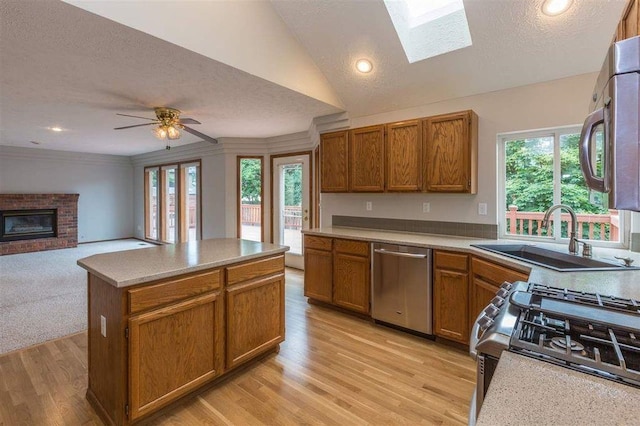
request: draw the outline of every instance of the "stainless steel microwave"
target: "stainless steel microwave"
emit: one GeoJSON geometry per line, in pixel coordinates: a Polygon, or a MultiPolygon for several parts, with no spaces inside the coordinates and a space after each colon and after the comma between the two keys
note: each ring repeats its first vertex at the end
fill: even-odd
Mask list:
{"type": "Polygon", "coordinates": [[[593,190],[608,194],[608,207],[625,210],[640,211],[640,35],[632,38],[613,43],[609,50],[596,84],[591,103],[591,112],[586,119],[581,132],[580,155],[581,166],[587,185],[593,190]]]}

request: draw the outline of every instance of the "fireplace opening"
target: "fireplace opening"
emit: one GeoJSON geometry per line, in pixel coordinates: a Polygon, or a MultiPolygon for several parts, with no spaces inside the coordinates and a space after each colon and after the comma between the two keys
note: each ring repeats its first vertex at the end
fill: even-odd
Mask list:
{"type": "Polygon", "coordinates": [[[38,209],[36,210],[10,210],[0,211],[0,241],[9,241],[57,237],[57,209],[38,209]]]}

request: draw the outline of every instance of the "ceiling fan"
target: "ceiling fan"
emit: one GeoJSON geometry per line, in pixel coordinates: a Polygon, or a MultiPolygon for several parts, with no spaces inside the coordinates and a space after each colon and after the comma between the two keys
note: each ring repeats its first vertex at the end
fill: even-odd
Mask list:
{"type": "MultiPolygon", "coordinates": [[[[143,119],[151,121],[150,123],[126,126],[115,128],[113,130],[118,130],[144,126],[154,125],[158,126],[152,130],[154,135],[160,139],[176,140],[180,138],[180,130],[183,130],[211,143],[217,144],[218,140],[195,130],[185,125],[188,124],[202,124],[198,121],[191,118],[180,118],[181,111],[173,108],[163,107],[156,107],[154,110],[156,115],[156,119],[125,114],[117,113],[117,115],[143,119]]],[[[167,142],[166,150],[171,149],[167,142]]]]}

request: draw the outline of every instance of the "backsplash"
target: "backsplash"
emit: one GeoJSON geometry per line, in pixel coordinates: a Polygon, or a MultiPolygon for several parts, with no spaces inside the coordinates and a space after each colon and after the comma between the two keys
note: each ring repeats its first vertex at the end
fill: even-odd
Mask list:
{"type": "Polygon", "coordinates": [[[365,228],[394,231],[448,235],[490,239],[498,239],[498,226],[489,224],[466,223],[454,222],[432,221],[380,218],[346,216],[332,215],[332,225],[356,228],[365,228]]]}

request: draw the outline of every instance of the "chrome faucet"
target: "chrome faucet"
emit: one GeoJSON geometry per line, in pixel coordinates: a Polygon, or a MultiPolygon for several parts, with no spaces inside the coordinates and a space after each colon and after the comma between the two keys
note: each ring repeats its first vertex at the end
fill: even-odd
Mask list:
{"type": "Polygon", "coordinates": [[[578,224],[576,215],[574,211],[570,206],[562,204],[554,205],[547,210],[542,221],[541,226],[549,230],[550,223],[549,220],[551,215],[555,210],[559,209],[563,209],[567,211],[571,216],[572,228],[570,232],[570,236],[568,249],[569,253],[576,255],[578,254],[578,241],[576,236],[577,232],[577,228],[578,224]]]}

